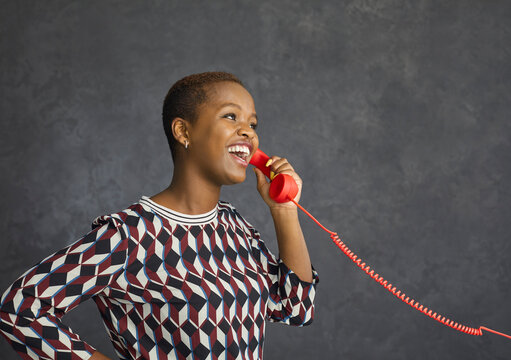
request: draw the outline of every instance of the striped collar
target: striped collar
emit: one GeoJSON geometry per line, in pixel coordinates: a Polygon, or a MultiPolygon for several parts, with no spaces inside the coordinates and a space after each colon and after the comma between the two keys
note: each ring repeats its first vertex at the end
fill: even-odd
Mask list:
{"type": "Polygon", "coordinates": [[[140,204],[145,205],[149,207],[155,212],[161,216],[168,219],[180,224],[189,225],[198,225],[205,224],[210,222],[216,218],[218,213],[218,202],[213,209],[205,213],[201,214],[193,215],[181,213],[156,203],[147,196],[142,196],[139,202],[140,204]]]}

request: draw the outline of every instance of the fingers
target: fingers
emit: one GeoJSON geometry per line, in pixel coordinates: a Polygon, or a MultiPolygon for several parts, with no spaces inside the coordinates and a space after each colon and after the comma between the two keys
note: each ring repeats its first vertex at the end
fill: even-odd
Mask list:
{"type": "MultiPolygon", "coordinates": [[[[298,192],[295,197],[294,201],[299,202],[302,186],[302,181],[294,169],[289,163],[287,159],[276,156],[272,156],[265,165],[270,168],[270,180],[273,180],[277,175],[281,174],[285,174],[291,176],[294,180],[298,188],[298,192]]],[[[257,170],[256,172],[258,183],[258,189],[261,195],[265,201],[271,208],[282,207],[296,207],[296,205],[289,203],[281,204],[277,203],[272,199],[270,197],[268,191],[270,187],[270,183],[266,181],[266,179],[261,171],[257,170]],[[260,179],[261,176],[264,179],[260,179]]]]}
{"type": "Polygon", "coordinates": [[[267,181],[265,176],[263,172],[260,170],[254,167],[254,171],[256,175],[257,183],[258,188],[267,183],[269,181],[267,181]]]}
{"type": "Polygon", "coordinates": [[[271,160],[270,166],[271,172],[271,180],[273,180],[274,176],[282,173],[292,175],[294,172],[294,168],[291,166],[286,158],[281,158],[277,156],[272,156],[268,162],[271,160]]]}

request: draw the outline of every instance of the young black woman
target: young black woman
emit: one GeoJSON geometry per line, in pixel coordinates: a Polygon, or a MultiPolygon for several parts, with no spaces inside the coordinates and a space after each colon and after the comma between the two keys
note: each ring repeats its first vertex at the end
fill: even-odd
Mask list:
{"type": "MultiPolygon", "coordinates": [[[[122,359],[261,359],[266,320],[299,326],[308,325],[313,319],[315,290],[318,278],[312,267],[298,218],[296,205],[292,203],[276,203],[268,195],[269,183],[260,170],[255,169],[258,191],[269,208],[274,223],[279,251],[279,259],[268,250],[257,231],[229,203],[219,199],[221,186],[242,183],[245,179],[248,162],[260,144],[256,133],[257,119],[253,99],[239,79],[229,73],[209,72],[187,76],[174,84],[166,96],[163,109],[163,121],[174,164],[172,180],[167,188],[152,197],[145,196],[124,210],[94,219],[91,231],[69,246],[44,259],[15,281],[2,297],[0,330],[19,354],[26,359],[108,359],[73,333],[60,320],[65,313],[89,298],[96,302],[117,354],[122,359]]],[[[299,200],[303,182],[285,158],[273,156],[269,162],[273,174],[288,174],[294,178],[300,189],[294,200],[299,200]]]]}

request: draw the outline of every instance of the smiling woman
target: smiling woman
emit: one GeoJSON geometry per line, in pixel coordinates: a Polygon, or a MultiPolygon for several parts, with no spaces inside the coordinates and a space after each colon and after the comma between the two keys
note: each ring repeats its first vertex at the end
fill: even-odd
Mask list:
{"type": "MultiPolygon", "coordinates": [[[[280,259],[269,251],[257,230],[244,219],[230,203],[219,200],[221,186],[245,181],[248,162],[258,148],[259,141],[256,133],[257,117],[252,96],[234,75],[220,72],[193,74],[176,82],[167,93],[163,109],[163,121],[174,163],[172,179],[168,187],[154,196],[145,196],[122,211],[97,217],[93,222],[91,232],[40,262],[15,281],[1,298],[1,332],[23,358],[78,359],[106,359],[103,355],[60,322],[64,314],[91,297],[96,302],[116,351],[121,359],[261,359],[266,320],[300,326],[310,324],[313,318],[315,290],[319,278],[311,265],[305,241],[299,224],[296,205],[292,203],[276,203],[268,195],[269,184],[260,170],[256,169],[258,191],[270,210],[275,226],[280,259]]],[[[272,172],[292,175],[299,189],[294,201],[299,201],[302,183],[300,178],[286,159],[272,155],[270,162],[272,172]]]]}

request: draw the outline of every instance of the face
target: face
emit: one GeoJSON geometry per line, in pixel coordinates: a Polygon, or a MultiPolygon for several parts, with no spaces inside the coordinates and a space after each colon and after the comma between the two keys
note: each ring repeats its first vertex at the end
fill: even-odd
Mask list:
{"type": "Polygon", "coordinates": [[[227,81],[213,84],[207,87],[208,101],[200,106],[197,120],[189,127],[190,144],[187,161],[196,164],[198,173],[220,186],[239,183],[245,180],[247,167],[250,159],[258,147],[259,142],[255,129],[257,125],[257,119],[253,99],[247,90],[239,84],[227,81]]]}

